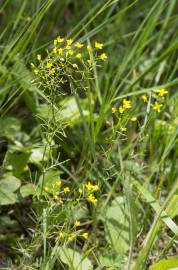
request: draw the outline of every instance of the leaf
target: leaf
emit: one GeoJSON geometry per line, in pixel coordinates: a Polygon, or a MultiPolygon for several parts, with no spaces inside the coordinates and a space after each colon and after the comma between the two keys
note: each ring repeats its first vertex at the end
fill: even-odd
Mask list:
{"type": "Polygon", "coordinates": [[[31,195],[32,195],[36,194],[38,190],[37,189],[37,188],[34,184],[30,183],[29,184],[23,185],[20,190],[20,192],[23,198],[28,196],[31,195]]]}
{"type": "Polygon", "coordinates": [[[124,257],[125,256],[120,256],[120,254],[118,254],[117,258],[116,256],[112,256],[112,252],[105,251],[105,253],[99,256],[99,260],[102,265],[102,267],[114,267],[112,268],[108,268],[111,269],[121,269],[122,264],[124,257]]]}
{"type": "Polygon", "coordinates": [[[31,148],[29,147],[22,147],[18,149],[11,147],[7,152],[5,157],[3,166],[7,169],[9,170],[13,170],[13,173],[18,176],[19,175],[23,172],[29,160],[29,159],[31,152],[31,148]]]}
{"type": "MultiPolygon", "coordinates": [[[[161,207],[158,202],[146,188],[137,181],[135,181],[134,184],[135,186],[143,196],[144,198],[151,206],[155,211],[158,214],[161,209],[161,207]]],[[[163,221],[169,228],[173,233],[177,234],[178,232],[178,227],[174,221],[170,218],[167,212],[167,208],[161,213],[161,217],[163,221]]],[[[171,211],[174,211],[172,208],[171,211]]],[[[175,204],[174,207],[176,206],[175,204]]]]}
{"type": "Polygon", "coordinates": [[[45,147],[41,146],[41,147],[34,148],[32,149],[29,161],[30,162],[33,164],[34,164],[40,167],[42,166],[41,162],[43,161],[47,161],[49,156],[50,151],[50,147],[46,147],[46,150],[45,147]]]}
{"type": "Polygon", "coordinates": [[[3,180],[0,181],[0,205],[6,205],[13,204],[18,201],[17,200],[16,194],[14,192],[20,187],[21,181],[17,178],[9,174],[5,175],[4,174],[3,180]]]}
{"type": "Polygon", "coordinates": [[[17,178],[14,176],[10,174],[6,174],[3,176],[3,180],[0,181],[0,189],[8,190],[9,191],[14,192],[20,187],[21,181],[17,178]]]}
{"type": "MultiPolygon", "coordinates": [[[[64,123],[66,122],[71,125],[74,125],[80,122],[81,122],[81,118],[79,110],[75,100],[74,97],[69,97],[71,98],[66,98],[59,103],[58,107],[62,109],[56,109],[55,113],[55,117],[59,124],[62,122],[64,123]]],[[[38,116],[44,119],[48,119],[52,118],[52,113],[47,104],[41,104],[38,109],[38,116]]],[[[83,99],[81,102],[82,106],[82,110],[85,117],[87,117],[89,116],[89,112],[86,108],[87,103],[87,99],[83,99]]]]}
{"type": "Polygon", "coordinates": [[[17,118],[13,117],[4,117],[0,119],[0,132],[1,136],[4,136],[10,139],[13,139],[15,134],[20,131],[21,127],[20,119],[19,121],[17,118]]]}
{"type": "Polygon", "coordinates": [[[112,202],[111,206],[106,210],[105,229],[107,242],[111,244],[111,245],[115,251],[121,255],[126,253],[125,252],[129,249],[129,222],[127,214],[128,210],[125,205],[124,202],[123,197],[118,197],[112,202]]]}
{"type": "MultiPolygon", "coordinates": [[[[60,179],[60,177],[61,171],[57,170],[48,170],[45,174],[44,178],[43,180],[43,175],[40,176],[39,183],[41,186],[42,182],[43,181],[44,181],[43,185],[49,188],[53,188],[54,190],[55,186],[54,188],[53,184],[55,181],[56,180],[60,179]]],[[[58,187],[57,189],[59,189],[58,187]]]]}
{"type": "Polygon", "coordinates": [[[172,218],[173,218],[178,215],[178,195],[174,195],[171,199],[166,209],[167,214],[172,218]]]}
{"type": "Polygon", "coordinates": [[[87,258],[83,258],[81,254],[80,254],[74,250],[66,247],[61,247],[61,249],[59,251],[59,255],[63,263],[67,264],[69,268],[69,269],[76,270],[92,270],[93,268],[93,267],[89,259],[87,258]]]}
{"type": "Polygon", "coordinates": [[[151,266],[150,267],[149,269],[152,270],[166,270],[171,269],[169,270],[174,270],[178,269],[178,256],[173,256],[166,260],[167,259],[162,260],[151,266]]]}
{"type": "Polygon", "coordinates": [[[20,227],[17,221],[17,220],[12,219],[8,216],[1,216],[0,219],[0,233],[6,234],[5,233],[11,234],[10,233],[18,232],[20,229],[20,227]]]}

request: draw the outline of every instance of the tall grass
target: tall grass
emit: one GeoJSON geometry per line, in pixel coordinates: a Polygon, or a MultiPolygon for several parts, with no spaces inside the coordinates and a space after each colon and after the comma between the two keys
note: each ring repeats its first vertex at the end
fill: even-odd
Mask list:
{"type": "MultiPolygon", "coordinates": [[[[1,123],[10,116],[14,116],[21,121],[21,135],[13,134],[11,138],[2,132],[7,141],[9,149],[13,145],[19,151],[26,151],[26,147],[30,148],[31,153],[36,149],[42,149],[42,156],[37,158],[36,162],[29,158],[23,171],[17,174],[12,170],[12,174],[21,179],[22,184],[33,184],[35,191],[29,193],[31,200],[30,210],[26,215],[27,223],[20,237],[9,243],[14,255],[6,261],[6,269],[64,269],[132,269],[136,270],[149,269],[150,265],[166,257],[177,249],[177,203],[178,181],[177,160],[178,110],[177,87],[178,15],[178,0],[166,1],[159,0],[153,1],[118,1],[114,0],[102,1],[55,1],[50,0],[40,1],[17,1],[5,1],[1,7],[2,25],[1,36],[0,83],[1,87],[0,100],[1,123]],[[56,85],[50,84],[46,90],[42,82],[37,84],[29,63],[36,62],[36,56],[39,52],[46,62],[44,52],[47,47],[51,50],[54,38],[59,35],[90,45],[97,39],[104,44],[103,48],[109,59],[98,66],[94,64],[94,49],[89,54],[92,64],[92,75],[85,73],[79,89],[79,82],[69,81],[70,85],[65,86],[62,94],[56,92],[56,85]],[[71,194],[62,207],[44,193],[44,187],[59,177],[62,179],[62,183],[70,187],[71,194]],[[96,205],[85,203],[77,204],[77,190],[89,181],[99,186],[96,205]],[[72,234],[74,221],[81,219],[81,231],[89,234],[89,239],[75,238],[72,242],[67,239],[60,239],[59,234],[64,231],[72,234]],[[152,104],[156,97],[155,89],[168,88],[169,94],[163,101],[163,106],[160,113],[153,111],[152,104]],[[119,108],[124,98],[131,100],[132,107],[120,121],[112,112],[112,107],[119,108]],[[120,126],[127,127],[126,135],[120,131],[120,126]],[[148,103],[143,102],[141,95],[147,95],[148,103]],[[133,117],[138,117],[136,122],[129,121],[133,117]]],[[[5,162],[7,158],[7,152],[2,165],[2,176],[10,169],[5,162]]],[[[20,210],[22,201],[18,201],[20,210]]],[[[11,210],[17,207],[13,205],[11,210]]]]}

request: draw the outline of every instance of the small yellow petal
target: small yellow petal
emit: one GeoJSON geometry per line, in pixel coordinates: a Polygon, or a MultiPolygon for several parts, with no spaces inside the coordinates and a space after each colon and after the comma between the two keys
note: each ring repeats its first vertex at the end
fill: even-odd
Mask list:
{"type": "Polygon", "coordinates": [[[131,120],[133,122],[137,121],[137,117],[132,117],[131,120]]]}
{"type": "Polygon", "coordinates": [[[98,57],[102,60],[106,60],[107,58],[107,57],[106,53],[103,53],[98,57]]]}
{"type": "Polygon", "coordinates": [[[76,58],[81,59],[82,58],[82,54],[80,53],[79,52],[76,56],[76,58]]]}
{"type": "Polygon", "coordinates": [[[62,43],[64,40],[64,38],[62,38],[59,36],[58,38],[57,36],[57,41],[58,43],[62,43]]]}
{"type": "Polygon", "coordinates": [[[96,49],[100,49],[100,51],[103,47],[103,44],[101,43],[95,42],[95,47],[96,49]]]}
{"type": "Polygon", "coordinates": [[[56,54],[57,54],[57,48],[55,46],[53,49],[53,53],[56,54]]]}
{"type": "Polygon", "coordinates": [[[63,54],[63,49],[61,48],[58,49],[58,54],[61,55],[63,54]]]}
{"type": "Polygon", "coordinates": [[[54,41],[54,45],[56,46],[58,41],[57,40],[56,38],[54,41]]]}
{"type": "Polygon", "coordinates": [[[41,54],[38,54],[37,56],[37,60],[40,61],[41,61],[41,54]]]}
{"type": "Polygon", "coordinates": [[[82,48],[84,45],[81,43],[78,42],[74,45],[78,48],[82,48]]]}
{"type": "Polygon", "coordinates": [[[70,192],[70,188],[69,187],[65,187],[64,189],[64,193],[66,193],[70,192]]]}
{"type": "Polygon", "coordinates": [[[66,39],[67,45],[71,45],[73,43],[73,39],[68,39],[67,41],[66,39]]]}

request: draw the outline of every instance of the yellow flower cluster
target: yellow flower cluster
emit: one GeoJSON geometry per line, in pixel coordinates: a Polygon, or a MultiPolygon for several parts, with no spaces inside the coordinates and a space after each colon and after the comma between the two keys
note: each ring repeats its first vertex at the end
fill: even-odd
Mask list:
{"type": "MultiPolygon", "coordinates": [[[[125,110],[126,111],[131,108],[132,108],[131,101],[127,99],[124,99],[123,98],[122,103],[118,108],[116,107],[112,107],[111,109],[113,114],[119,113],[119,117],[117,117],[119,122],[117,124],[117,130],[120,130],[121,133],[125,133],[127,131],[127,127],[126,127],[122,124],[125,124],[125,120],[123,119],[128,119],[121,116],[124,114],[125,110]]],[[[152,109],[159,113],[160,112],[163,105],[163,101],[166,95],[168,94],[168,90],[161,88],[162,89],[157,89],[153,91],[156,93],[156,97],[154,96],[152,96],[156,99],[153,104],[151,104],[152,109]]],[[[141,96],[141,98],[145,104],[146,103],[148,102],[148,96],[145,94],[141,96]]],[[[130,119],[131,122],[135,122],[137,121],[137,117],[136,116],[132,116],[130,119]]],[[[117,114],[116,116],[118,116],[117,114]]]]}
{"type": "MultiPolygon", "coordinates": [[[[82,230],[76,230],[78,229],[76,228],[81,226],[81,222],[78,220],[77,219],[74,223],[74,224],[73,228],[69,229],[67,230],[69,231],[61,231],[54,234],[57,234],[57,238],[61,241],[69,240],[68,241],[70,242],[74,240],[79,237],[81,237],[86,240],[88,239],[89,235],[87,232],[82,232],[82,230]]],[[[64,227],[65,229],[65,226],[64,227]]]]}
{"type": "Polygon", "coordinates": [[[48,184],[50,185],[44,187],[45,195],[49,195],[48,196],[50,199],[52,195],[53,200],[58,203],[61,204],[63,204],[65,199],[66,198],[62,195],[69,193],[70,192],[70,188],[67,186],[62,189],[61,190],[62,181],[59,179],[56,180],[51,183],[53,184],[48,184]]]}
{"type": "Polygon", "coordinates": [[[86,186],[87,190],[92,191],[98,191],[99,190],[99,186],[98,185],[94,185],[90,183],[92,182],[88,182],[85,184],[85,188],[86,186]]]}
{"type": "MultiPolygon", "coordinates": [[[[168,90],[167,90],[163,88],[159,89],[154,90],[155,94],[156,92],[157,98],[162,98],[163,101],[165,97],[168,93],[168,90]]],[[[153,105],[152,103],[153,110],[157,111],[158,113],[161,112],[161,107],[164,105],[156,100],[154,103],[153,105]]],[[[141,97],[144,102],[147,103],[148,101],[148,99],[147,95],[142,95],[142,97],[141,97]]]]}
{"type": "MultiPolygon", "coordinates": [[[[92,68],[92,61],[89,53],[92,49],[92,46],[86,45],[84,43],[76,42],[71,38],[67,39],[59,36],[53,40],[53,47],[50,53],[47,48],[47,55],[43,60],[41,54],[37,54],[36,58],[39,66],[35,66],[32,62],[31,64],[34,74],[44,78],[46,75],[50,76],[54,76],[56,72],[60,72],[60,70],[69,67],[75,70],[80,70],[81,66],[79,65],[81,60],[85,67],[92,68]]],[[[97,52],[103,49],[103,44],[95,41],[93,46],[94,52],[94,61],[101,60],[106,60],[108,55],[104,52],[100,53],[97,52]]]]}
{"type": "Polygon", "coordinates": [[[131,101],[126,99],[123,99],[122,104],[123,105],[120,105],[118,109],[116,107],[112,107],[112,113],[120,112],[118,113],[123,114],[126,110],[131,108],[132,106],[131,105],[131,101]]]}
{"type": "Polygon", "coordinates": [[[90,192],[92,193],[89,193],[87,197],[88,202],[89,202],[95,205],[97,202],[97,200],[92,192],[94,192],[95,192],[99,190],[99,186],[98,185],[94,185],[90,182],[87,182],[85,185],[86,189],[90,192]]]}
{"type": "MultiPolygon", "coordinates": [[[[49,183],[44,186],[44,193],[43,195],[53,203],[61,205],[63,207],[68,207],[70,208],[72,202],[76,207],[76,202],[78,202],[78,199],[80,200],[85,203],[87,201],[90,203],[95,205],[97,203],[97,199],[95,198],[94,193],[95,192],[99,191],[99,186],[88,181],[80,187],[72,192],[68,186],[63,186],[62,180],[60,179],[53,179],[55,180],[50,180],[49,183]],[[66,193],[70,193],[71,197],[66,197],[66,193]],[[78,193],[80,195],[79,198],[78,197],[78,193]]],[[[89,237],[89,233],[82,229],[85,223],[81,224],[81,220],[74,220],[72,226],[71,225],[71,220],[67,221],[63,221],[63,223],[61,226],[61,230],[53,233],[56,237],[57,235],[56,240],[63,242],[71,242],[75,240],[77,240],[77,238],[81,238],[86,241],[89,237]]]]}
{"type": "Polygon", "coordinates": [[[72,194],[75,196],[71,199],[75,202],[84,201],[86,200],[91,203],[95,205],[97,203],[97,199],[96,199],[94,194],[92,193],[99,191],[99,186],[95,184],[96,185],[93,184],[89,181],[87,182],[78,189],[79,197],[76,198],[75,191],[74,194],[73,194],[70,189],[68,186],[62,187],[62,181],[59,179],[52,181],[52,184],[45,186],[44,189],[45,193],[44,194],[46,197],[47,195],[50,200],[52,199],[54,202],[62,205],[66,201],[68,200],[66,196],[67,192],[68,193],[72,194]]]}
{"type": "Polygon", "coordinates": [[[95,205],[97,202],[97,200],[94,194],[92,193],[99,191],[99,187],[98,185],[94,185],[89,181],[83,185],[83,188],[79,188],[78,191],[79,195],[80,195],[78,199],[79,201],[81,198],[85,200],[85,199],[89,202],[95,205]]]}
{"type": "MultiPolygon", "coordinates": [[[[165,97],[168,93],[168,91],[166,89],[162,88],[160,89],[156,89],[155,92],[158,96],[159,97],[163,99],[163,101],[165,97]]],[[[153,109],[159,113],[161,110],[161,106],[162,108],[163,104],[158,102],[159,101],[155,101],[154,106],[153,104],[153,109]]]]}

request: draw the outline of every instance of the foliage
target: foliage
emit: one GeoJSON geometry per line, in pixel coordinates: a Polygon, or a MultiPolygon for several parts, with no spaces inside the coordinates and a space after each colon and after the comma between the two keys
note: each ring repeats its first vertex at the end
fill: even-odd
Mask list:
{"type": "Polygon", "coordinates": [[[1,2],[0,13],[1,40],[0,51],[1,55],[0,64],[0,160],[1,164],[0,195],[0,269],[75,269],[79,270],[102,269],[134,269],[167,269],[177,267],[178,204],[178,172],[177,168],[178,154],[178,118],[177,77],[178,65],[177,61],[178,45],[177,34],[178,30],[178,1],[109,0],[105,1],[25,0],[5,1],[1,2]]]}

